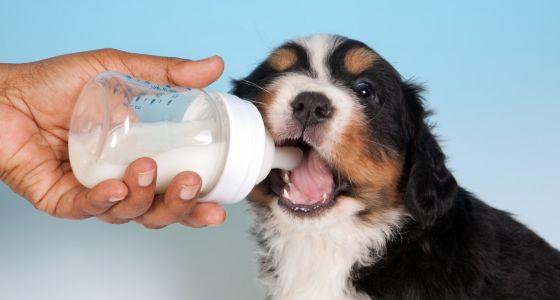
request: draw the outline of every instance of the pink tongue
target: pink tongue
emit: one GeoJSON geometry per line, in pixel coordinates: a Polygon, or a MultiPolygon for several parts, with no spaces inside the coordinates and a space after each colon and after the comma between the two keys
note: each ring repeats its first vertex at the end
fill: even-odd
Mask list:
{"type": "Polygon", "coordinates": [[[312,149],[309,154],[303,159],[299,166],[292,170],[290,178],[292,184],[290,186],[288,190],[288,200],[295,204],[301,204],[308,205],[317,203],[323,200],[323,195],[326,194],[329,198],[333,187],[333,176],[331,171],[324,160],[312,149]]]}

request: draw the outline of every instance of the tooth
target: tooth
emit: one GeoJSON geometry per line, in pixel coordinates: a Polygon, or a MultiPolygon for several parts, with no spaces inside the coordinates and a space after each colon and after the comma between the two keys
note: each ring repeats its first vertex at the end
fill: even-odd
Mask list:
{"type": "Polygon", "coordinates": [[[283,190],[283,197],[287,199],[289,199],[289,195],[287,190],[285,187],[283,190]]]}
{"type": "Polygon", "coordinates": [[[290,179],[289,172],[287,171],[283,171],[283,179],[285,183],[290,183],[290,179]]]}
{"type": "Polygon", "coordinates": [[[325,193],[323,194],[322,195],[322,200],[323,202],[327,201],[328,195],[329,194],[325,193]]]}

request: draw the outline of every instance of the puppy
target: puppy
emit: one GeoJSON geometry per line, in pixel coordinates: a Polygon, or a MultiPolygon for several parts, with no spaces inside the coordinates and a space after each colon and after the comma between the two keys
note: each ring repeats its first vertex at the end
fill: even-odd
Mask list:
{"type": "Polygon", "coordinates": [[[233,94],[255,103],[277,145],[299,146],[304,150],[305,158],[299,166],[290,172],[274,171],[252,191],[248,201],[257,220],[254,231],[259,247],[261,276],[269,299],[560,299],[560,253],[505,212],[489,207],[460,186],[445,165],[445,157],[426,119],[428,114],[423,105],[419,86],[402,79],[398,72],[376,52],[361,42],[338,36],[316,35],[288,42],[277,49],[246,78],[234,82],[233,94]]]}

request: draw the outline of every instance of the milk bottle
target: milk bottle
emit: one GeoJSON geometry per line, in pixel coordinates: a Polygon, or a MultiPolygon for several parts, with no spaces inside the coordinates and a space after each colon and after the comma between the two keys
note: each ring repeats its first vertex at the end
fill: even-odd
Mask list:
{"type": "Polygon", "coordinates": [[[296,167],[302,156],[301,150],[290,147],[276,147],[266,131],[261,117],[255,106],[230,94],[213,92],[207,93],[202,90],[181,87],[161,86],[109,70],[100,74],[85,86],[80,95],[73,112],[68,143],[70,163],[75,176],[85,187],[91,187],[107,179],[122,179],[128,164],[140,157],[152,157],[157,163],[156,193],[163,193],[174,176],[183,171],[194,171],[202,177],[201,199],[226,203],[237,202],[246,197],[255,184],[263,180],[272,168],[290,170],[296,167]]]}

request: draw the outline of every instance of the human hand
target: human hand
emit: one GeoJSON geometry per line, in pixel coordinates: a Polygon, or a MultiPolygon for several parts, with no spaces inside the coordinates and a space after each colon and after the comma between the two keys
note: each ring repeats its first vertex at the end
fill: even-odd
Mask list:
{"type": "Polygon", "coordinates": [[[27,64],[0,64],[0,178],[13,190],[27,199],[38,209],[57,217],[75,219],[81,219],[94,216],[108,223],[124,223],[133,220],[150,228],[160,228],[176,222],[195,227],[221,224],[225,219],[225,211],[219,204],[207,202],[199,203],[197,199],[201,183],[200,177],[192,172],[184,172],[177,175],[169,186],[165,195],[154,196],[156,169],[155,160],[148,158],[141,158],[130,164],[123,180],[107,180],[90,189],[85,188],[76,179],[69,164],[67,143],[70,120],[74,105],[83,86],[96,75],[107,70],[113,70],[157,83],[194,87],[204,87],[219,78],[224,68],[222,58],[215,56],[199,61],[135,54],[109,49],[60,56],[27,64]]]}

